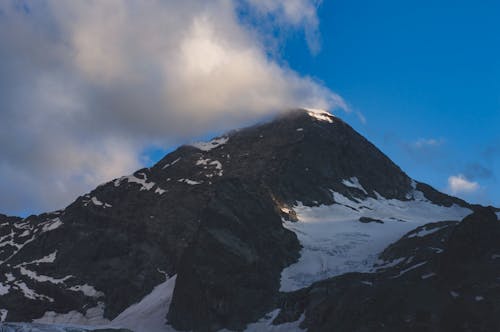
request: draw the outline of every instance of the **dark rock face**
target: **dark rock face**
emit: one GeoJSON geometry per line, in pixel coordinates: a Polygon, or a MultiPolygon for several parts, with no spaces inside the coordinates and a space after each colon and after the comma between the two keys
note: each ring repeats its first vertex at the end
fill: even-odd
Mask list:
{"type": "Polygon", "coordinates": [[[187,251],[178,270],[178,280],[168,318],[180,329],[217,330],[223,327],[234,329],[244,329],[245,323],[256,320],[273,307],[275,295],[279,288],[279,276],[282,269],[298,258],[299,246],[294,234],[281,227],[281,220],[266,192],[262,192],[258,187],[250,183],[243,183],[237,180],[227,180],[217,185],[216,197],[202,215],[201,224],[195,239],[187,251]]]}
{"type": "Polygon", "coordinates": [[[230,144],[224,147],[225,151],[231,155],[231,161],[228,166],[228,173],[235,176],[255,179],[271,189],[276,198],[286,203],[293,203],[299,200],[305,203],[317,204],[322,203],[333,203],[330,189],[350,197],[366,197],[365,193],[355,188],[350,188],[342,185],[341,180],[356,176],[367,189],[370,196],[375,197],[375,191],[388,198],[404,199],[411,187],[411,180],[379,150],[340,119],[333,117],[329,121],[320,121],[302,111],[295,111],[287,114],[272,122],[230,133],[230,144]]]}
{"type": "MultiPolygon", "coordinates": [[[[295,220],[294,212],[281,212],[299,201],[308,206],[334,203],[331,190],[353,199],[382,196],[408,201],[407,194],[416,186],[431,201],[444,205],[456,204],[471,207],[465,202],[440,193],[425,184],[415,183],[379,150],[340,119],[324,114],[319,118],[303,110],[288,112],[271,122],[232,132],[203,145],[180,147],[153,166],[102,185],[78,199],[64,210],[23,219],[0,215],[0,284],[8,291],[0,296],[0,309],[7,310],[6,321],[31,321],[50,311],[65,313],[72,311],[84,313],[87,309],[103,305],[105,318],[111,319],[147,294],[168,275],[178,274],[168,319],[175,328],[213,331],[222,328],[239,329],[261,317],[282,302],[284,294],[279,293],[281,270],[297,260],[301,248],[295,234],[283,227],[282,218],[295,220]],[[363,189],[343,182],[354,177],[358,180],[363,189]]],[[[364,321],[356,318],[373,310],[369,324],[379,324],[375,314],[399,303],[396,296],[409,291],[403,283],[399,289],[381,281],[378,290],[361,282],[366,280],[378,284],[379,279],[402,270],[398,270],[392,269],[371,276],[347,275],[317,284],[305,290],[287,296],[279,320],[286,321],[306,310],[308,319],[303,323],[312,329],[325,330],[340,322],[346,329],[364,321]],[[362,298],[370,299],[384,293],[393,294],[386,303],[367,301],[354,305],[362,298]]],[[[405,239],[384,254],[388,260],[392,251],[405,250],[404,243],[413,248],[413,238],[405,239]]],[[[455,265],[448,266],[436,258],[446,271],[454,271],[455,265]]],[[[405,280],[413,273],[405,273],[399,280],[405,280]]],[[[443,229],[434,234],[449,234],[443,229]]],[[[472,246],[478,239],[468,239],[472,246]]],[[[374,219],[361,222],[378,222],[374,219]]]]}
{"type": "Polygon", "coordinates": [[[368,217],[361,217],[360,216],[359,221],[363,223],[368,223],[372,222],[379,223],[383,224],[384,222],[382,220],[374,218],[368,217]]]}
{"type": "Polygon", "coordinates": [[[317,283],[310,287],[284,296],[282,303],[283,310],[275,323],[297,320],[302,312],[307,316],[301,325],[312,331],[500,331],[500,281],[497,276],[500,269],[500,241],[500,223],[491,208],[482,208],[460,222],[442,222],[424,226],[411,232],[385,250],[380,257],[386,262],[380,266],[376,273],[368,274],[351,273],[317,283]],[[425,236],[418,236],[420,231],[425,236]]]}

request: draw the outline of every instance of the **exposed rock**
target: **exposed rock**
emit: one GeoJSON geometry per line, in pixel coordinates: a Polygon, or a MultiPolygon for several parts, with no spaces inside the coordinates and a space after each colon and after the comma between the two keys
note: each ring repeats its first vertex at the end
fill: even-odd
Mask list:
{"type": "Polygon", "coordinates": [[[360,216],[359,221],[363,223],[368,223],[373,222],[383,224],[384,222],[382,220],[374,218],[368,217],[361,217],[360,216]]]}

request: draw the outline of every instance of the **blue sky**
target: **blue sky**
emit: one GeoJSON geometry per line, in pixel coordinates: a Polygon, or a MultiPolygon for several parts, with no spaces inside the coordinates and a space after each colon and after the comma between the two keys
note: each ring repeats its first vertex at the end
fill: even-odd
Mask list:
{"type": "Polygon", "coordinates": [[[153,163],[180,144],[218,134],[226,130],[247,125],[287,108],[301,106],[331,109],[382,150],[413,178],[473,202],[500,206],[500,133],[500,3],[492,1],[376,1],[260,0],[108,1],[7,0],[0,2],[0,179],[0,213],[24,215],[62,208],[97,185],[153,163]]]}

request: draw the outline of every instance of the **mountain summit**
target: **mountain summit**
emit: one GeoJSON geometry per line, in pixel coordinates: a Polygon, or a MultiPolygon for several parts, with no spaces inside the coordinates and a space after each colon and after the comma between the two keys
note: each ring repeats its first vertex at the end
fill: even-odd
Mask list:
{"type": "Polygon", "coordinates": [[[272,121],[233,131],[207,142],[181,146],[153,166],[111,181],[78,198],[64,210],[23,218],[0,216],[0,317],[2,321],[15,321],[121,327],[147,332],[179,330],[216,331],[222,329],[270,330],[280,326],[287,330],[306,328],[312,330],[367,331],[389,326],[391,330],[434,328],[451,324],[449,313],[466,311],[457,326],[498,327],[498,316],[483,291],[497,287],[496,281],[484,281],[495,273],[500,247],[489,234],[498,232],[498,210],[471,205],[464,201],[444,194],[409,177],[384,154],[340,119],[325,111],[305,109],[286,112],[272,121]],[[465,282],[456,273],[472,272],[472,266],[484,272],[481,276],[470,275],[465,282]],[[462,239],[474,253],[464,252],[459,244],[462,239]],[[466,254],[471,264],[458,259],[466,254]],[[470,303],[469,297],[477,293],[476,300],[470,303]],[[445,307],[433,310],[436,302],[445,307]],[[412,299],[412,303],[405,303],[403,297],[412,299]],[[455,299],[462,304],[455,309],[455,299]]]}

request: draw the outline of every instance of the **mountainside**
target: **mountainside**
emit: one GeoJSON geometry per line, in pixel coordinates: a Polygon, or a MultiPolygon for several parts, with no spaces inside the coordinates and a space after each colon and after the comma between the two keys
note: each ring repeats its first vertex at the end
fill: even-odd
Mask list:
{"type": "Polygon", "coordinates": [[[454,325],[456,331],[469,326],[490,330],[499,327],[497,277],[500,249],[492,237],[497,232],[499,210],[482,208],[441,193],[425,184],[414,181],[373,145],[344,122],[323,110],[296,110],[284,114],[272,121],[232,132],[208,142],[182,146],[151,167],[101,185],[62,210],[22,219],[0,215],[0,321],[54,323],[131,328],[136,331],[200,330],[299,330],[299,325],[310,330],[371,331],[387,325],[393,330],[425,328],[430,331],[439,330],[455,312],[462,313],[463,325],[454,325]]]}

